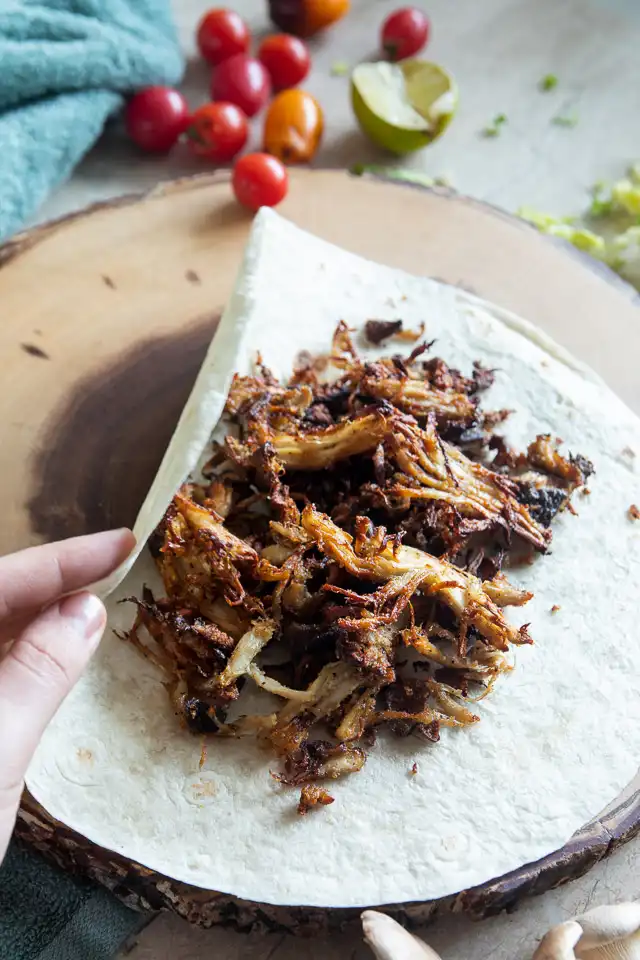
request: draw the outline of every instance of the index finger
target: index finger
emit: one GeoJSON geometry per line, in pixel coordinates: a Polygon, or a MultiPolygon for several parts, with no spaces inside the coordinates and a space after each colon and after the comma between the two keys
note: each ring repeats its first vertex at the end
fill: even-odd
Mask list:
{"type": "Polygon", "coordinates": [[[84,536],[26,549],[20,552],[0,558],[0,620],[12,620],[38,611],[64,594],[81,589],[109,575],[128,556],[135,544],[135,539],[129,530],[123,529],[84,536]]]}

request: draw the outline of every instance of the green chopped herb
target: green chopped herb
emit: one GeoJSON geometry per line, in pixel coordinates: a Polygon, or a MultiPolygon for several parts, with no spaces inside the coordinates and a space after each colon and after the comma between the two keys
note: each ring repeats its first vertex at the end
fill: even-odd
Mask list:
{"type": "Polygon", "coordinates": [[[632,226],[613,237],[607,252],[607,262],[610,267],[638,286],[638,264],[640,257],[640,226],[632,226]]]}
{"type": "Polygon", "coordinates": [[[575,127],[578,122],[578,116],[575,112],[567,115],[558,115],[552,118],[551,122],[555,125],[570,128],[575,127]]]}
{"type": "Polygon", "coordinates": [[[558,84],[558,79],[556,75],[552,74],[547,74],[540,80],[539,85],[539,89],[544,92],[553,90],[558,84]]]}
{"type": "Polygon", "coordinates": [[[558,227],[550,231],[551,235],[559,237],[566,240],[578,249],[588,253],[598,259],[604,260],[606,257],[606,244],[603,237],[585,228],[575,228],[567,226],[566,228],[558,227]]]}
{"type": "Polygon", "coordinates": [[[615,181],[599,180],[590,189],[591,203],[578,218],[558,218],[529,207],[522,207],[518,212],[521,217],[528,220],[543,233],[564,239],[579,249],[604,262],[640,291],[640,161],[630,166],[625,177],[615,181]],[[598,233],[588,228],[598,222],[598,233]]]}
{"type": "Polygon", "coordinates": [[[337,61],[332,64],[330,70],[331,76],[344,76],[348,74],[350,69],[349,64],[345,61],[337,61]]]}
{"type": "Polygon", "coordinates": [[[353,165],[349,171],[352,175],[359,176],[366,174],[371,174],[385,177],[389,179],[416,184],[427,187],[432,187],[436,182],[432,177],[417,171],[401,168],[389,168],[379,165],[371,165],[358,163],[353,165]]]}
{"type": "Polygon", "coordinates": [[[610,215],[613,211],[613,201],[609,185],[604,181],[597,181],[591,188],[592,201],[587,211],[587,216],[594,218],[604,217],[610,215]]]}
{"type": "Polygon", "coordinates": [[[587,214],[593,218],[613,215],[640,218],[640,164],[635,164],[628,169],[628,176],[610,184],[603,181],[596,182],[591,189],[592,201],[587,214]]]}
{"type": "Polygon", "coordinates": [[[527,220],[539,229],[541,233],[566,240],[578,249],[589,253],[596,258],[602,260],[606,259],[606,245],[603,237],[583,227],[571,225],[574,218],[558,218],[537,211],[532,208],[523,207],[518,210],[518,215],[527,220]]]}
{"type": "Polygon", "coordinates": [[[576,217],[558,217],[538,211],[534,208],[527,206],[522,206],[517,211],[517,215],[531,223],[537,227],[543,232],[548,232],[549,229],[557,227],[559,225],[569,225],[575,222],[576,217]]]}
{"type": "Polygon", "coordinates": [[[593,198],[587,212],[588,216],[592,218],[600,218],[610,215],[613,211],[613,202],[609,199],[593,198]]]}
{"type": "Polygon", "coordinates": [[[611,195],[614,209],[620,212],[633,216],[640,215],[640,185],[636,185],[629,179],[624,178],[618,181],[612,186],[611,195]]]}
{"type": "Polygon", "coordinates": [[[497,115],[490,124],[483,128],[482,133],[483,137],[495,137],[499,136],[501,128],[504,125],[508,122],[507,116],[503,113],[497,115]]]}

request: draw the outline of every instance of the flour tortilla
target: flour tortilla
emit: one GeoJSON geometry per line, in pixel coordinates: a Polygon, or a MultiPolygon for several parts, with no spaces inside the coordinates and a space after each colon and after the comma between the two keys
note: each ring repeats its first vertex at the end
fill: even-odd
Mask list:
{"type": "MultiPolygon", "coordinates": [[[[475,359],[499,371],[484,406],[513,408],[506,430],[509,440],[521,448],[541,431],[564,437],[566,449],[591,457],[597,468],[589,496],[576,495],[577,518],[565,512],[555,523],[552,551],[512,579],[535,592],[534,601],[512,615],[515,622],[530,621],[535,646],[518,650],[516,668],[478,708],[483,721],[469,729],[444,731],[439,745],[381,737],[361,772],[331,785],[336,803],[302,818],[295,816],[296,792],[281,788],[269,775],[270,758],[249,741],[209,741],[207,761],[200,771],[201,740],[180,729],[157,671],[109,630],[90,669],[64,704],[43,739],[27,776],[28,788],[52,815],[101,845],[180,881],[262,902],[327,906],[369,905],[438,898],[493,878],[553,851],[616,796],[636,773],[640,751],[640,700],[637,681],[640,524],[628,518],[629,504],[640,501],[640,422],[596,376],[530,324],[451,287],[365,261],[309,235],[267,211],[257,216],[234,294],[136,528],[141,546],[185,475],[194,469],[220,416],[232,370],[248,372],[258,349],[277,374],[287,376],[299,350],[325,351],[338,319],[359,328],[367,318],[402,319],[411,328],[423,321],[438,355],[468,374],[475,359]]],[[[133,609],[116,601],[159,583],[147,551],[143,551],[108,603],[111,628],[127,629],[133,609]]]]}

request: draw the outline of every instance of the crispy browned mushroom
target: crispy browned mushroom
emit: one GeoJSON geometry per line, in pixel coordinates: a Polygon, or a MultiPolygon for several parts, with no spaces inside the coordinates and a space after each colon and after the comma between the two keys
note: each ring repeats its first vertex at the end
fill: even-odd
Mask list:
{"type": "MultiPolygon", "coordinates": [[[[504,610],[526,604],[533,594],[511,585],[500,569],[525,541],[543,553],[551,538],[550,523],[593,469],[586,459],[561,455],[557,441],[541,434],[523,454],[510,450],[495,430],[508,414],[480,410],[480,394],[492,384],[493,373],[476,363],[469,377],[429,354],[430,345],[420,342],[407,357],[389,356],[368,363],[359,357],[347,326],[340,323],[326,358],[302,357],[289,382],[280,382],[259,362],[253,375],[234,378],[226,405],[230,430],[223,443],[216,443],[200,482],[187,482],[174,497],[149,544],[165,589],[161,598],[146,590],[135,602],[136,619],[126,638],[161,670],[174,711],[189,730],[224,737],[251,737],[260,741],[281,766],[272,773],[283,785],[301,786],[300,813],[333,801],[318,782],[361,771],[378,729],[437,742],[442,727],[463,728],[480,721],[480,703],[499,677],[511,671],[510,647],[531,642],[527,628],[511,624],[504,610]],[[264,703],[263,713],[243,713],[245,687],[264,703]]],[[[369,324],[369,335],[379,342],[401,327],[376,321],[369,324]]]]}

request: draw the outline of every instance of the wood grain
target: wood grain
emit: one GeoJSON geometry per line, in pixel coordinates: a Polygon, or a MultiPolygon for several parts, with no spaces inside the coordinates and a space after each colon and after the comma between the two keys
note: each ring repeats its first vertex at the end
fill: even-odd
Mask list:
{"type": "MultiPolygon", "coordinates": [[[[235,275],[251,220],[231,201],[226,177],[208,176],[167,184],[141,199],[124,198],[22,235],[0,250],[0,352],[12,362],[4,365],[0,407],[6,434],[0,454],[4,483],[6,521],[0,531],[0,553],[63,535],[131,521],[161,457],[235,275]]],[[[640,411],[640,384],[634,375],[640,340],[640,313],[635,292],[609,273],[593,269],[570,249],[541,237],[525,224],[468,198],[332,173],[298,172],[282,212],[300,225],[359,254],[463,287],[533,320],[611,381],[635,411],[640,411]]],[[[181,885],[93,845],[58,823],[26,796],[20,816],[19,834],[53,859],[99,880],[128,902],[143,909],[171,909],[195,923],[312,933],[349,922],[355,912],[268,907],[181,885]]],[[[635,786],[606,813],[574,837],[561,851],[489,884],[434,903],[406,904],[388,908],[406,922],[422,922],[439,912],[453,910],[480,917],[509,908],[526,894],[537,893],[580,875],[640,829],[640,807],[635,786]]]]}
{"type": "MultiPolygon", "coordinates": [[[[0,353],[5,359],[0,407],[6,442],[0,455],[8,501],[0,537],[0,554],[79,527],[78,477],[57,472],[55,488],[48,487],[48,504],[42,500],[43,469],[69,416],[89,416],[90,400],[111,377],[120,383],[117,395],[93,406],[95,421],[85,438],[109,437],[116,422],[133,436],[119,443],[120,468],[134,478],[135,491],[112,491],[89,526],[129,521],[160,458],[177,413],[176,400],[185,396],[197,362],[193,329],[220,312],[230,290],[251,219],[232,201],[224,175],[185,179],[153,190],[145,199],[121,198],[19,236],[0,250],[0,353]],[[157,434],[159,382],[167,398],[175,397],[162,437],[157,434]],[[158,358],[169,341],[173,342],[174,364],[165,350],[163,366],[158,358]],[[135,395],[135,418],[127,403],[135,395]],[[68,518],[57,526],[55,516],[68,518]]],[[[297,172],[282,211],[294,221],[328,239],[371,258],[459,285],[528,317],[597,369],[635,409],[640,409],[640,397],[635,372],[640,333],[635,292],[613,275],[585,269],[583,258],[537,234],[531,227],[468,198],[350,177],[337,172],[297,172]]]]}

